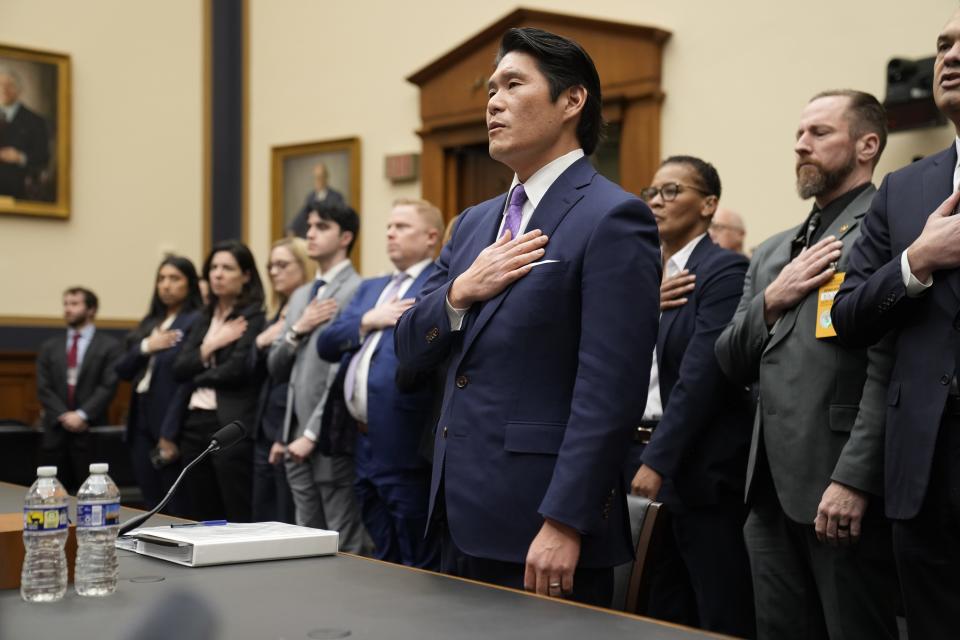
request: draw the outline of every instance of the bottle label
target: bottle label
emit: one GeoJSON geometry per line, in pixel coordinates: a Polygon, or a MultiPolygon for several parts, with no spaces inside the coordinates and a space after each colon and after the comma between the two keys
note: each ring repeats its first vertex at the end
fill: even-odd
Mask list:
{"type": "Polygon", "coordinates": [[[81,528],[94,528],[118,526],[120,521],[120,503],[118,501],[109,503],[79,503],[77,507],[77,526],[81,528]]]}
{"type": "Polygon", "coordinates": [[[24,507],[24,530],[36,532],[47,531],[55,531],[67,529],[69,525],[68,518],[68,509],[66,505],[61,506],[41,507],[24,507]]]}

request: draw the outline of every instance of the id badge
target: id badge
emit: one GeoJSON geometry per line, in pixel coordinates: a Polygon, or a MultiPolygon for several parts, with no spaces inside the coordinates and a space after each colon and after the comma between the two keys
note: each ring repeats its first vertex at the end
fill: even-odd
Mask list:
{"type": "Polygon", "coordinates": [[[845,273],[836,273],[827,283],[820,288],[818,292],[817,315],[817,322],[815,334],[817,339],[831,338],[837,335],[832,323],[831,312],[835,296],[844,281],[845,273]]]}

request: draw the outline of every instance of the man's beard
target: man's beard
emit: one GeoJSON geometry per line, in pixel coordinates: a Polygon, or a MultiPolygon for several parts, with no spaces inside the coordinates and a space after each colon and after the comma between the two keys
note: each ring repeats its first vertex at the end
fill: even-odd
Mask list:
{"type": "Polygon", "coordinates": [[[827,171],[818,163],[807,161],[797,168],[797,190],[800,197],[804,200],[832,192],[846,179],[855,168],[856,162],[855,156],[851,154],[846,164],[832,171],[827,171]]]}

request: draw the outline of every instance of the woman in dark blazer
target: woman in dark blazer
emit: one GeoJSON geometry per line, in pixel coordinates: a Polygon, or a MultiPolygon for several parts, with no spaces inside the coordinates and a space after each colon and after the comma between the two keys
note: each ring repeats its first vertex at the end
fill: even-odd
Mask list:
{"type": "Polygon", "coordinates": [[[242,423],[248,435],[235,445],[214,454],[196,466],[184,480],[184,490],[188,516],[199,520],[224,518],[238,523],[251,520],[253,449],[251,428],[256,417],[259,383],[250,364],[249,355],[256,336],[262,331],[265,320],[263,309],[264,293],[252,254],[246,246],[236,241],[227,241],[214,247],[204,264],[203,276],[210,284],[209,301],[202,315],[192,328],[174,363],[174,373],[179,380],[190,384],[186,416],[179,434],[179,446],[184,465],[189,464],[207,448],[214,433],[222,426],[235,420],[242,423]]]}
{"type": "MultiPolygon", "coordinates": [[[[183,338],[199,315],[202,301],[198,285],[198,275],[192,262],[183,256],[168,256],[159,265],[149,312],[127,338],[125,355],[114,365],[119,378],[132,382],[132,396],[129,406],[126,436],[134,472],[147,508],[151,508],[159,502],[173,483],[180,470],[177,447],[168,435],[179,430],[182,407],[176,405],[179,383],[174,379],[173,362],[181,347],[183,338]]],[[[167,506],[167,513],[177,512],[175,504],[167,506]]]]}

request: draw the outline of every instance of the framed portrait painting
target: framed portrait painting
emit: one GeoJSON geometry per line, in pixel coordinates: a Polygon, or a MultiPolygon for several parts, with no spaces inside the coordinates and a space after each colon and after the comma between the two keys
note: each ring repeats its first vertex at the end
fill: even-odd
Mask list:
{"type": "Polygon", "coordinates": [[[0,45],[0,213],[63,218],[68,218],[70,213],[70,57],[64,54],[0,45]]]}
{"type": "MultiPolygon", "coordinates": [[[[305,236],[308,213],[315,202],[342,202],[360,213],[360,142],[358,138],[343,139],[272,147],[272,241],[288,235],[305,236]]],[[[350,258],[359,271],[360,259],[360,242],[356,241],[350,258]]]]}

